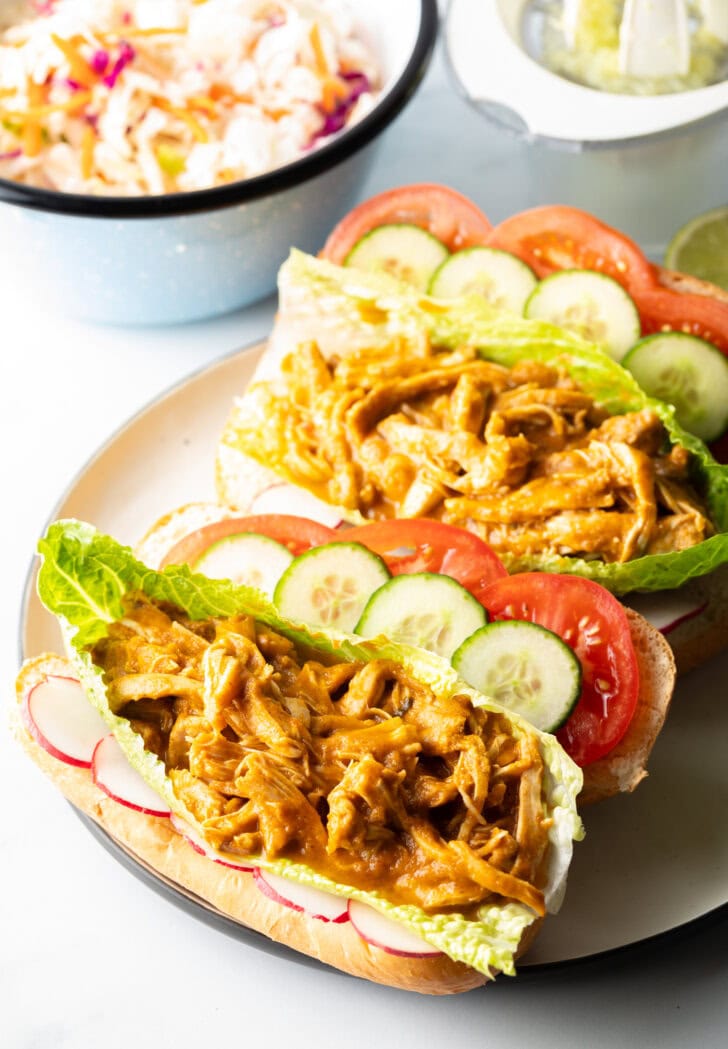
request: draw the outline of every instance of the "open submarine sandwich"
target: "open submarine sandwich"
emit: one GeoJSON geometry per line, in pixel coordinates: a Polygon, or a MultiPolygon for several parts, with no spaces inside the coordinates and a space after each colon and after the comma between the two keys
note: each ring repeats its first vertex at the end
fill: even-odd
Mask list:
{"type": "Polygon", "coordinates": [[[154,572],[135,559],[131,551],[79,521],[53,524],[38,547],[43,557],[37,586],[43,603],[60,621],[71,662],[47,654],[25,664],[18,678],[17,731],[27,751],[70,800],[155,871],[243,924],[343,970],[391,986],[438,994],[467,990],[501,972],[514,973],[514,959],[527,946],[545,914],[560,904],[574,841],[583,833],[575,808],[582,774],[554,739],[467,687],[442,658],[379,638],[372,641],[308,628],[284,619],[260,592],[195,574],[185,565],[154,572]],[[94,727],[82,703],[84,693],[100,722],[94,727]],[[126,780],[115,755],[127,758],[126,780]],[[82,740],[71,740],[74,717],[82,740]]]}
{"type": "Polygon", "coordinates": [[[345,521],[355,525],[374,519],[430,517],[474,532],[494,549],[511,572],[540,571],[576,574],[596,581],[650,615],[658,597],[663,627],[683,672],[725,647],[728,606],[728,468],[718,465],[700,440],[679,426],[673,408],[646,395],[627,371],[598,348],[563,329],[497,309],[476,293],[452,299],[433,298],[384,274],[345,268],[293,251],[279,275],[280,307],[273,333],[248,390],[236,400],[219,444],[216,468],[219,502],[247,514],[265,491],[285,481],[332,508],[345,521]]]}
{"type": "MultiPolygon", "coordinates": [[[[665,638],[650,623],[593,581],[575,576],[533,572],[509,576],[496,554],[476,535],[459,527],[425,519],[395,519],[338,530],[312,518],[274,512],[242,516],[219,504],[191,503],[163,516],[136,546],[136,557],[155,568],[185,564],[198,572],[261,589],[270,594],[280,614],[313,627],[335,628],[364,637],[386,636],[447,658],[465,682],[555,736],[583,772],[580,806],[635,789],[645,776],[649,755],[669,709],[675,678],[674,658],[665,638]]],[[[281,502],[295,509],[312,509],[306,494],[285,484],[263,492],[260,502],[269,509],[281,502]]]]}

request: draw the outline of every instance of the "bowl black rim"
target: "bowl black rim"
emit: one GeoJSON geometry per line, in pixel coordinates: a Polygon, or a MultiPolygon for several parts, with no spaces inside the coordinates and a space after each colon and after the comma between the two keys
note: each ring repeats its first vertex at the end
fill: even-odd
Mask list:
{"type": "Polygon", "coordinates": [[[335,167],[367,145],[394,120],[411,98],[427,70],[438,35],[439,17],[437,0],[419,0],[420,16],[416,41],[406,66],[389,91],[371,111],[351,128],[346,129],[325,145],[288,164],[257,176],[223,186],[174,194],[133,197],[115,196],[103,197],[87,194],[72,194],[30,186],[0,177],[0,201],[34,210],[93,218],[140,219],[187,215],[215,210],[249,202],[284,191],[335,167]]]}

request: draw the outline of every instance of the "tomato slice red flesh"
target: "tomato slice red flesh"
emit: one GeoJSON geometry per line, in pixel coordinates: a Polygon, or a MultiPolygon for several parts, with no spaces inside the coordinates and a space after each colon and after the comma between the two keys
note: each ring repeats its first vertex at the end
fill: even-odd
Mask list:
{"type": "Polygon", "coordinates": [[[455,190],[436,184],[412,184],[384,192],[358,205],[341,220],[330,234],[320,254],[324,258],[341,265],[353,247],[365,234],[380,226],[391,223],[409,223],[426,230],[437,238],[451,251],[484,244],[492,227],[488,219],[476,205],[455,190]]]}
{"type": "Polygon", "coordinates": [[[524,573],[493,582],[482,598],[491,619],[518,619],[536,623],[553,631],[575,651],[581,662],[583,671],[582,693],[572,714],[557,735],[558,740],[578,765],[584,766],[606,755],[623,738],[633,716],[639,696],[639,671],[626,612],[616,598],[598,584],[581,577],[543,573],[524,573]]]}
{"type": "Polygon", "coordinates": [[[206,525],[181,539],[168,553],[163,560],[162,567],[172,564],[195,564],[202,554],[213,544],[224,538],[243,533],[256,533],[276,540],[288,548],[295,556],[312,548],[341,538],[341,533],[308,519],[289,515],[254,515],[241,518],[228,518],[206,525]]]}
{"type": "Polygon", "coordinates": [[[413,519],[397,519],[372,523],[346,530],[343,534],[347,541],[359,542],[384,557],[391,572],[395,575],[422,572],[438,572],[455,579],[479,600],[492,582],[508,575],[497,555],[483,540],[462,528],[423,518],[413,519]]]}
{"type": "Polygon", "coordinates": [[[635,296],[641,289],[656,286],[657,278],[655,268],[636,244],[627,237],[586,212],[567,206],[546,206],[528,210],[506,219],[494,228],[488,240],[490,246],[513,253],[531,266],[541,279],[563,269],[586,269],[598,271],[612,277],[635,296]]]}
{"type": "Polygon", "coordinates": [[[644,335],[665,331],[684,332],[705,339],[728,355],[728,304],[706,295],[677,291],[659,286],[642,290],[634,298],[641,317],[644,335]]]}

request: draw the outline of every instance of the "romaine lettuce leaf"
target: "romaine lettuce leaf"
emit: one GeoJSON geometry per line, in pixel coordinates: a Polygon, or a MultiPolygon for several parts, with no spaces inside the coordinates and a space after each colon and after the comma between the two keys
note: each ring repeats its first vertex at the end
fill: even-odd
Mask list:
{"type": "Polygon", "coordinates": [[[728,468],[715,462],[704,443],[678,426],[672,406],[648,397],[627,371],[593,344],[550,324],[528,320],[492,307],[482,296],[472,295],[450,300],[432,299],[384,274],[373,274],[340,267],[294,250],[279,273],[280,310],[271,341],[277,355],[305,339],[316,339],[325,354],[369,346],[386,346],[395,338],[402,340],[416,355],[424,340],[451,350],[462,344],[476,345],[483,357],[509,367],[521,360],[531,358],[564,366],[585,391],[613,415],[652,407],[660,416],[672,442],[690,450],[693,481],[705,499],[717,534],[692,548],[672,553],[644,556],[623,564],[548,555],[504,559],[509,569],[567,572],[592,578],[619,595],[634,590],[671,590],[728,562],[728,468]]]}
{"type": "MultiPolygon", "coordinates": [[[[37,590],[46,608],[60,619],[66,643],[90,699],[111,728],[130,761],[177,815],[194,825],[196,821],[175,796],[163,763],[143,746],[142,738],[110,709],[101,671],[92,662],[89,647],[105,635],[109,624],[122,615],[124,594],[141,590],[150,598],[175,604],[194,619],[241,614],[253,615],[305,648],[336,654],[340,659],[369,661],[377,657],[398,660],[415,676],[443,694],[468,693],[475,703],[494,709],[502,709],[462,683],[448,662],[430,653],[380,639],[373,641],[318,631],[282,619],[272,605],[258,591],[197,575],[184,566],[170,566],[160,573],[148,569],[134,558],[132,551],[80,521],[55,522],[38,545],[42,558],[37,590]]],[[[476,921],[457,914],[429,915],[416,906],[393,905],[379,895],[338,884],[297,862],[256,858],[258,865],[300,882],[366,902],[416,932],[436,948],[490,976],[492,971],[514,972],[513,955],[522,933],[536,917],[530,909],[518,903],[482,906],[476,921]]],[[[546,768],[547,803],[553,823],[550,833],[551,851],[545,893],[549,909],[558,909],[574,842],[584,836],[575,800],[582,786],[582,774],[552,736],[537,733],[546,768]]],[[[526,722],[510,714],[517,734],[535,732],[526,722]]]]}

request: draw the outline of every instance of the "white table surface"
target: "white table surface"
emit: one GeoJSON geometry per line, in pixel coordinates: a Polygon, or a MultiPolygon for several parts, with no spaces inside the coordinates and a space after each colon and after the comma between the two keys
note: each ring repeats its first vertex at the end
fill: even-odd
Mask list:
{"type": "MultiPolygon", "coordinates": [[[[728,1043],[728,921],[714,922],[683,937],[566,971],[499,980],[484,991],[447,999],[423,998],[312,969],[258,952],[187,916],[129,874],[99,846],[56,791],[1,730],[0,735],[0,863],[0,1046],[4,1049],[120,1049],[136,1045],[187,1047],[233,1045],[317,1047],[419,1047],[423,1045],[579,1049],[619,1046],[717,1049],[728,1043]]],[[[97,446],[142,405],[207,362],[264,335],[273,316],[273,299],[246,311],[209,322],[163,330],[91,327],[45,311],[42,290],[17,271],[0,220],[0,490],[2,500],[3,600],[0,604],[0,636],[3,701],[11,702],[22,586],[36,541],[58,496],[97,446]]],[[[417,97],[392,129],[366,191],[372,192],[409,180],[446,180],[488,208],[507,172],[479,163],[485,126],[450,89],[437,62],[417,97]]],[[[629,870],[613,892],[629,893],[629,870]]]]}

